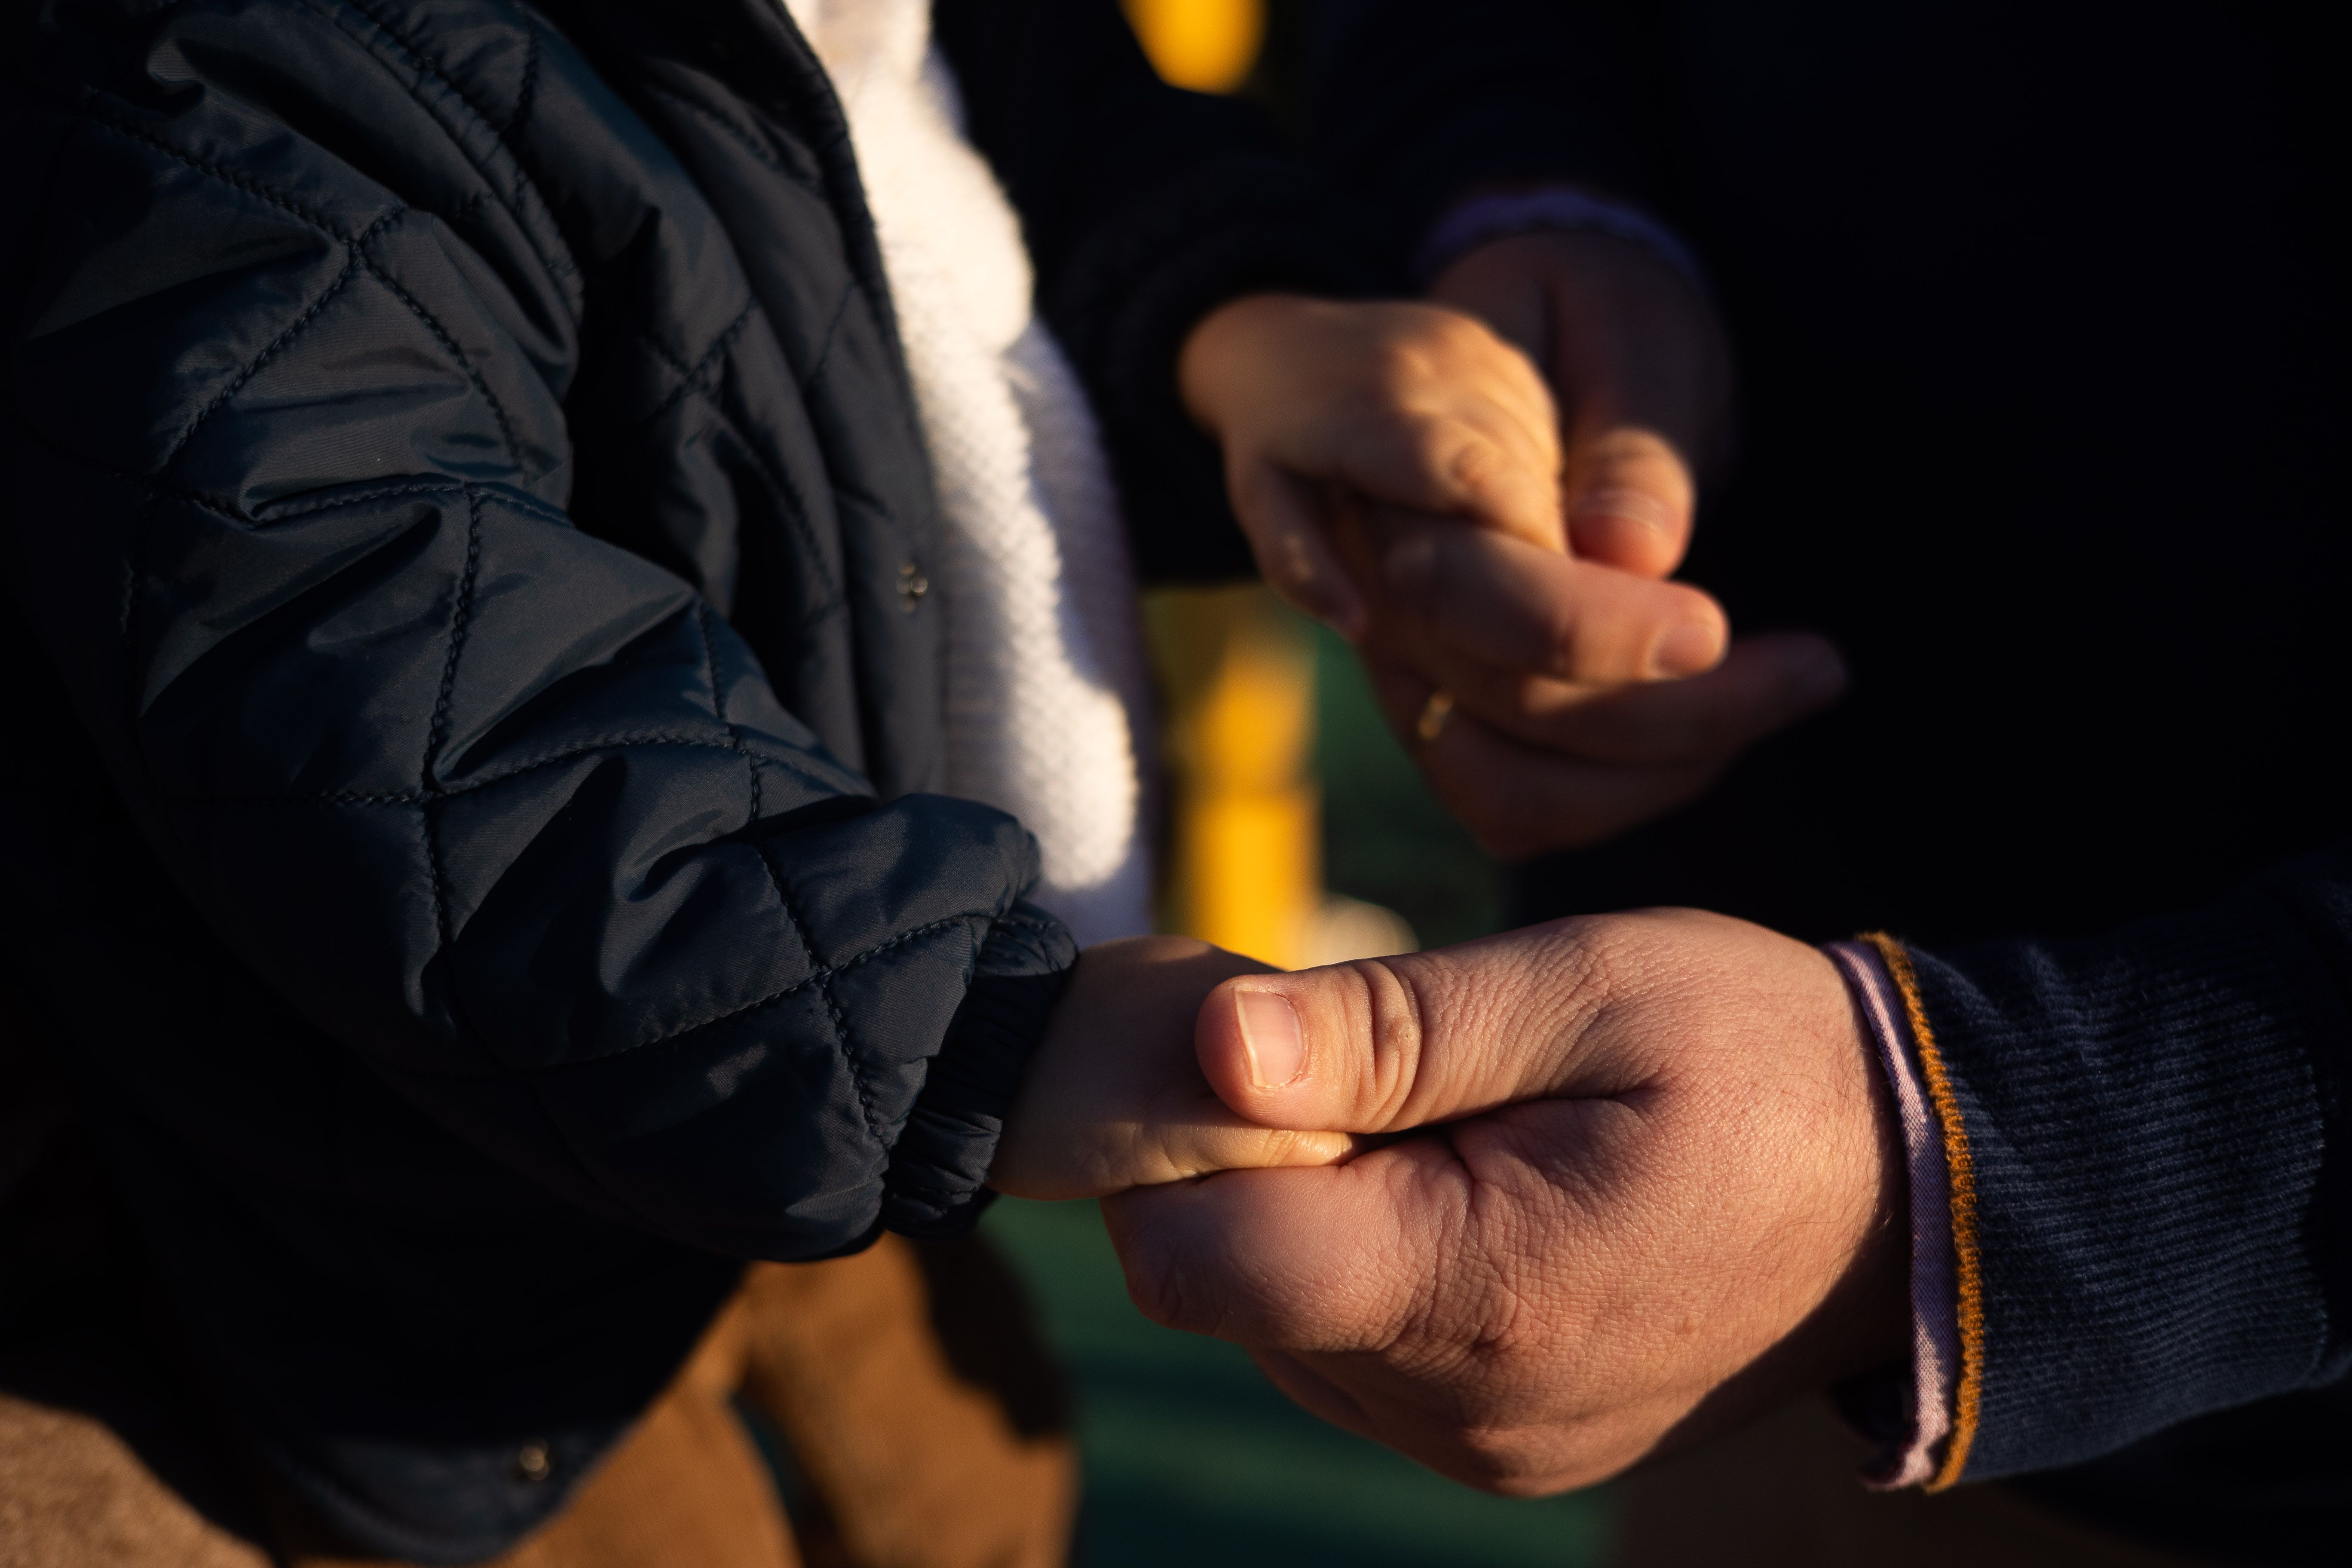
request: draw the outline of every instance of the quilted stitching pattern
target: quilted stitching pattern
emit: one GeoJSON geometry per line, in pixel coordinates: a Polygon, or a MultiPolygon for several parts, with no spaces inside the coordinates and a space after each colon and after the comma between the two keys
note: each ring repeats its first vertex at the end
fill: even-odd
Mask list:
{"type": "MultiPolygon", "coordinates": [[[[37,939],[36,984],[64,984],[125,944],[149,955],[126,967],[80,1044],[168,1173],[130,1179],[177,1210],[166,1267],[203,1310],[191,1320],[301,1486],[356,1536],[402,1556],[482,1555],[537,1518],[561,1493],[515,1491],[498,1453],[462,1433],[429,1443],[435,1474],[480,1469],[456,1491],[346,1454],[309,1391],[331,1385],[364,1410],[368,1378],[284,1311],[368,1336],[390,1400],[457,1377],[468,1419],[545,1428],[582,1464],[667,1373],[662,1357],[725,1284],[702,1250],[793,1258],[858,1245],[891,1204],[892,1155],[990,941],[1035,873],[1025,834],[997,812],[916,793],[938,722],[929,628],[898,607],[896,571],[932,504],[903,390],[837,235],[856,226],[784,120],[740,103],[698,118],[727,157],[812,215],[793,289],[751,276],[695,180],[557,36],[500,0],[425,8],[375,0],[229,0],[184,14],[210,34],[164,94],[73,83],[61,67],[9,110],[56,170],[23,228],[42,245],[21,280],[7,453],[23,479],[5,557],[27,635],[65,679],[40,726],[88,734],[96,756],[32,786],[132,806],[57,854],[152,896],[86,905],[73,877],[27,900],[81,910],[37,939]],[[400,1359],[416,1323],[444,1321],[454,1287],[478,1318],[460,1342],[504,1346],[499,1371],[400,1359]],[[552,1281],[590,1343],[558,1377],[497,1325],[548,1318],[552,1281]],[[479,1235],[498,1255],[457,1286],[437,1237],[479,1235]],[[588,1413],[553,1421],[529,1387],[585,1386],[588,1413]],[[369,1159],[346,1168],[333,1151],[365,1127],[369,1159]],[[264,1214],[270,1245],[253,1254],[242,1214],[264,1214]],[[184,963],[217,982],[158,989],[184,963]]],[[[930,1117],[922,1171],[946,1159],[954,1193],[924,1213],[968,1215],[994,1123],[930,1117]]],[[[18,826],[87,817],[14,793],[0,800],[18,826]]],[[[135,47],[171,52],[183,13],[164,5],[135,47]]],[[[101,16],[93,0],[58,12],[65,31],[101,16]]]]}
{"type": "Polygon", "coordinates": [[[49,739],[37,769],[0,755],[11,907],[43,918],[9,927],[26,996],[63,1021],[114,1116],[190,1321],[292,1484],[379,1553],[452,1562],[491,1555],[562,1499],[511,1480],[499,1432],[546,1431],[564,1478],[583,1469],[660,1384],[731,1277],[722,1256],[810,1257],[860,1245],[881,1224],[939,1230],[967,1223],[1005,1098],[1072,957],[1066,931],[1024,907],[1034,851],[1010,818],[920,791],[940,773],[937,605],[901,606],[899,568],[931,555],[936,503],[845,127],[822,72],[772,0],[551,0],[561,31],[509,0],[62,0],[35,19],[1,108],[24,151],[11,204],[9,467],[17,489],[1,544],[14,731],[49,739]]]}

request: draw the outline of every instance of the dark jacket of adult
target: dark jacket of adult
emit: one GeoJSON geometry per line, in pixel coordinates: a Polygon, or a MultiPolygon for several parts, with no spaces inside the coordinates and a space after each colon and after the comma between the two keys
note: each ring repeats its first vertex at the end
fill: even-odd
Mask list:
{"type": "Polygon", "coordinates": [[[2036,1472],[2042,1498],[2174,1545],[2261,1561],[2338,1561],[2352,1523],[2352,1198],[2345,1192],[2346,1073],[2352,1048],[2352,883],[2343,763],[2352,561],[2342,454],[2352,413],[2352,292],[2344,286],[2347,136],[2322,15],[2267,4],[1858,5],[1833,0],[1471,0],[1444,13],[1388,0],[1333,0],[1323,20],[1316,124],[1325,154],[1388,215],[1398,262],[1461,195],[1487,182],[1572,183],[1649,205],[1695,243],[1730,325],[1742,372],[1740,457],[1706,501],[1687,576],[1722,595],[1737,625],[1821,627],[1843,646],[1855,681],[1840,710],[1756,751],[1698,805],[1606,847],[1528,868],[1522,916],[1670,902],[1717,908],[1818,940],[1883,927],[1927,943],[1919,977],[1971,1146],[1983,1310],[1970,1479],[2036,1472]]]}
{"type": "MultiPolygon", "coordinates": [[[[279,1476],[365,1550],[441,1562],[489,1554],[541,1518],[667,1378],[747,1258],[808,1259],[969,1223],[1005,1108],[1074,950],[1060,924],[1027,903],[1035,848],[1011,817],[934,793],[942,760],[936,501],[845,125],[820,66],[773,1],[20,0],[8,8],[6,584],[7,741],[0,768],[6,979],[71,1062],[203,1362],[279,1476]],[[526,1441],[548,1447],[551,1480],[513,1462],[526,1441]]],[[[1025,220],[1047,313],[1094,391],[1121,471],[1147,569],[1235,555],[1209,451],[1175,406],[1173,350],[1205,307],[1255,282],[1312,283],[1326,273],[1308,197],[1234,107],[1161,89],[1108,0],[947,0],[938,18],[971,118],[1025,220]]]]}

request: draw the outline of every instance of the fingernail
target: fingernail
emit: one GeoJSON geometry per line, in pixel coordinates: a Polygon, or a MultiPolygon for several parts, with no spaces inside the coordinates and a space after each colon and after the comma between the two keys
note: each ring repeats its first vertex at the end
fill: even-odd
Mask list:
{"type": "Polygon", "coordinates": [[[1247,989],[1235,992],[1238,1018],[1254,1085],[1261,1089],[1282,1088],[1298,1079],[1304,1066],[1305,1047],[1301,1027],[1293,1006],[1281,993],[1247,989]]]}
{"type": "Polygon", "coordinates": [[[1675,677],[1695,675],[1712,668],[1720,659],[1723,651],[1721,629],[1711,622],[1696,621],[1685,623],[1665,632],[1652,647],[1651,662],[1654,670],[1662,676],[1675,677]]]}

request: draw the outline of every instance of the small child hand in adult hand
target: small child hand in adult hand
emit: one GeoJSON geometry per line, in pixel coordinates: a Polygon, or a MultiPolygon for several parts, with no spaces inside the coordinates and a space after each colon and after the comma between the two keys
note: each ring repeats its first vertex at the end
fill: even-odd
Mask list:
{"type": "Polygon", "coordinates": [[[1235,300],[1209,313],[1191,332],[1179,361],[1179,384],[1189,412],[1221,442],[1231,499],[1267,583],[1295,605],[1356,640],[1370,630],[1368,600],[1334,544],[1342,517],[1355,497],[1464,519],[1553,552],[1567,548],[1560,497],[1561,452],[1553,402],[1532,362],[1473,317],[1450,309],[1404,301],[1349,302],[1265,293],[1235,300]]]}
{"type": "Polygon", "coordinates": [[[1708,595],[1663,578],[1673,560],[1578,560],[1564,511],[1559,416],[1530,358],[1470,313],[1443,306],[1401,301],[1335,301],[1265,293],[1236,300],[1209,313],[1189,336],[1179,362],[1180,388],[1193,416],[1221,441],[1232,502],[1267,582],[1293,604],[1339,629],[1376,670],[1399,669],[1527,740],[1543,744],[1552,683],[1597,689],[1699,675],[1717,666],[1728,642],[1727,620],[1708,595]]]}
{"type": "MultiPolygon", "coordinates": [[[[1222,444],[1233,505],[1269,584],[1353,642],[1393,725],[1445,804],[1495,855],[1515,858],[1600,841],[1696,797],[1748,743],[1832,701],[1845,681],[1837,655],[1817,637],[1777,633],[1734,642],[1724,610],[1700,588],[1667,580],[1688,539],[1695,489],[1671,439],[1629,420],[1659,400],[1603,395],[1590,368],[1591,331],[1570,334],[1549,359],[1578,401],[1572,458],[1564,465],[1559,411],[1525,345],[1544,342],[1542,305],[1491,288],[1449,306],[1250,295],[1209,312],[1184,343],[1178,376],[1187,408],[1222,444]],[[1468,312],[1484,307],[1503,334],[1468,312]]],[[[1480,253],[1480,268],[1501,268],[1524,249],[1494,245],[1480,253]]],[[[1701,398],[1706,377],[1666,377],[1666,391],[1701,398]]],[[[1675,277],[1670,299],[1697,296],[1675,277]]]]}
{"type": "Polygon", "coordinates": [[[1357,1142],[1348,1134],[1271,1130],[1244,1121],[1218,1099],[1199,1069],[1194,1023],[1203,1002],[1221,983],[1240,974],[1269,973],[1267,966],[1188,938],[1146,937],[1098,944],[1082,954],[1009,1112],[990,1174],[990,1185],[1011,1195],[1042,1200],[1095,1197],[1227,1169],[1330,1164],[1346,1159],[1357,1142]]]}

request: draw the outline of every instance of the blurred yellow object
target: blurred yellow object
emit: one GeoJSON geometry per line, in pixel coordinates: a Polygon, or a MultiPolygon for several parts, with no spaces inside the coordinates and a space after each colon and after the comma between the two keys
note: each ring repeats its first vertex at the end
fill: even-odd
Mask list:
{"type": "MultiPolygon", "coordinates": [[[[1145,609],[1154,662],[1167,707],[1164,734],[1171,773],[1172,845],[1164,879],[1165,927],[1286,968],[1412,950],[1413,932],[1395,913],[1355,900],[1326,897],[1321,885],[1319,803],[1311,768],[1315,687],[1313,649],[1307,624],[1261,586],[1163,590],[1147,596],[1145,609]]],[[[1257,59],[1265,31],[1265,0],[1122,0],[1124,9],[1155,69],[1176,87],[1228,94],[1241,86],[1257,59]]]]}
{"type": "Polygon", "coordinates": [[[1308,921],[1299,960],[1303,966],[1315,966],[1417,952],[1420,944],[1412,926],[1399,913],[1380,905],[1338,894],[1326,893],[1308,921]]]}
{"type": "Polygon", "coordinates": [[[1313,653],[1305,624],[1262,586],[1162,590],[1146,598],[1147,625],[1168,708],[1165,735],[1171,773],[1173,840],[1166,881],[1171,928],[1286,969],[1308,961],[1315,918],[1321,905],[1318,804],[1309,772],[1313,703],[1313,653]]]}
{"type": "Polygon", "coordinates": [[[1173,85],[1202,92],[1229,93],[1240,88],[1258,57],[1265,28],[1265,0],[1122,0],[1123,7],[1149,58],[1162,78],[1173,85]]]}

